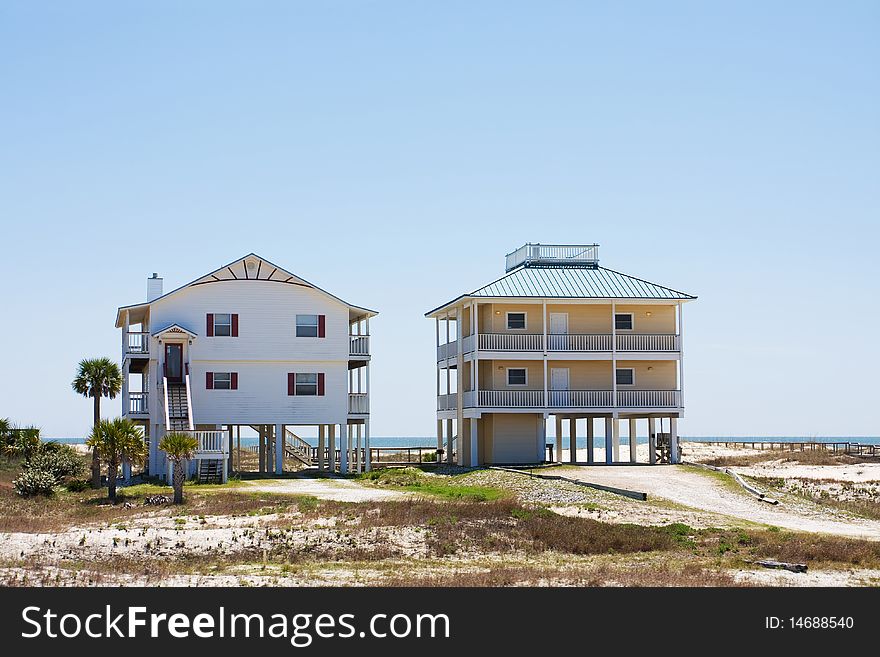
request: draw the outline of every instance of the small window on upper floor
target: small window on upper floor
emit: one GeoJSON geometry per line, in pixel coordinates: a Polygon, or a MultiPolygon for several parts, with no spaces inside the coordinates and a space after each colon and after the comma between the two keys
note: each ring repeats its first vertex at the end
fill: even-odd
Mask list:
{"type": "Polygon", "coordinates": [[[318,337],[319,333],[319,315],[296,315],[296,337],[318,337]]]}
{"type": "Polygon", "coordinates": [[[509,368],[507,371],[507,385],[512,386],[523,386],[527,385],[527,368],[509,368]]]}
{"type": "Polygon", "coordinates": [[[526,316],[528,315],[524,312],[508,312],[506,316],[508,330],[525,330],[527,325],[526,316]]]}
{"type": "Polygon", "coordinates": [[[633,313],[615,313],[615,330],[633,330],[633,313]]]}
{"type": "Polygon", "coordinates": [[[634,385],[634,368],[618,368],[616,371],[616,381],[617,385],[627,386],[634,385]]]}
{"type": "Polygon", "coordinates": [[[232,377],[230,372],[213,372],[213,389],[231,389],[231,385],[232,377]]]}
{"type": "Polygon", "coordinates": [[[215,313],[213,316],[213,332],[214,336],[232,336],[232,314],[219,314],[215,313]]]}
{"type": "Polygon", "coordinates": [[[318,373],[297,373],[295,376],[295,395],[299,396],[308,395],[318,395],[318,373]]]}

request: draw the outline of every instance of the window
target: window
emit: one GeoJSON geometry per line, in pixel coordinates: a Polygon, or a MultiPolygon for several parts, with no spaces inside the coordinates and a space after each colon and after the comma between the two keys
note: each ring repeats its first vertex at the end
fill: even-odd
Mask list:
{"type": "Polygon", "coordinates": [[[299,396],[304,395],[311,395],[313,396],[318,394],[318,375],[315,373],[297,373],[295,376],[295,395],[299,396]]]}
{"type": "Polygon", "coordinates": [[[232,314],[214,314],[213,327],[213,336],[232,336],[232,314]]]}
{"type": "Polygon", "coordinates": [[[318,337],[319,333],[319,315],[296,315],[296,337],[318,337]]]}
{"type": "Polygon", "coordinates": [[[634,368],[618,368],[616,371],[616,381],[617,385],[623,385],[625,386],[634,385],[634,368]]]}
{"type": "Polygon", "coordinates": [[[206,372],[206,389],[211,390],[238,390],[238,372],[206,372]]]}
{"type": "Polygon", "coordinates": [[[508,368],[507,373],[507,386],[523,386],[527,385],[527,368],[508,368]]]}
{"type": "Polygon", "coordinates": [[[507,320],[507,330],[525,330],[527,325],[525,312],[508,312],[506,316],[507,320]]]}
{"type": "Polygon", "coordinates": [[[615,330],[633,330],[633,313],[615,313],[615,330]]]}

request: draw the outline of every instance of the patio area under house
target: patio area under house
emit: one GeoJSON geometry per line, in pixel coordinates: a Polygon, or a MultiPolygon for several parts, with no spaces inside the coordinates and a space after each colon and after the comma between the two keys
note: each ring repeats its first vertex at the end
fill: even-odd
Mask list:
{"type": "Polygon", "coordinates": [[[650,464],[679,462],[678,422],[684,415],[683,305],[697,297],[598,265],[598,245],[550,245],[529,243],[506,255],[505,276],[457,297],[425,314],[436,322],[437,445],[447,460],[463,465],[538,463],[565,458],[571,462],[598,463],[594,441],[604,450],[601,463],[638,462],[638,451],[621,444],[622,433],[632,445],[639,434],[649,439],[641,460],[650,464]],[[555,424],[555,442],[547,445],[547,423],[555,424]],[[578,452],[577,436],[586,437],[586,448],[578,452]]]}

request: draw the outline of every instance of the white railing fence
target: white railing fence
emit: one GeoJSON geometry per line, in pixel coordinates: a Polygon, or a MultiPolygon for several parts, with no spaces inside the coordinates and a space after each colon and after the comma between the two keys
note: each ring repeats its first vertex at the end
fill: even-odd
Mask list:
{"type": "Polygon", "coordinates": [[[548,334],[548,351],[612,351],[612,345],[611,334],[548,334]]]}
{"type": "Polygon", "coordinates": [[[440,395],[437,399],[437,411],[444,411],[455,410],[457,407],[457,393],[452,393],[450,394],[440,395]]]}
{"type": "Polygon", "coordinates": [[[680,407],[680,391],[676,390],[617,390],[617,407],[680,407]]]}
{"type": "Polygon", "coordinates": [[[613,390],[560,390],[558,391],[548,391],[550,407],[577,408],[611,407],[613,404],[613,390]]]}
{"type": "Polygon", "coordinates": [[[497,351],[538,351],[543,350],[543,334],[492,333],[478,333],[479,343],[480,350],[497,351]]]}
{"type": "Polygon", "coordinates": [[[350,355],[369,355],[369,336],[354,336],[350,336],[350,355]]]}
{"type": "Polygon", "coordinates": [[[457,342],[451,342],[437,346],[437,360],[442,360],[453,357],[457,355],[457,342]]]}
{"type": "Polygon", "coordinates": [[[369,402],[367,393],[349,393],[349,413],[363,414],[369,412],[369,402]]]}
{"type": "Polygon", "coordinates": [[[616,334],[616,347],[618,351],[679,351],[679,336],[674,334],[616,334]]]}
{"type": "Polygon", "coordinates": [[[544,405],[544,394],[542,390],[479,390],[479,405],[482,407],[518,407],[522,408],[535,407],[539,407],[544,405]]]}
{"type": "Polygon", "coordinates": [[[126,347],[127,353],[138,354],[147,354],[149,351],[149,333],[145,332],[128,332],[127,334],[126,347]]]}
{"type": "Polygon", "coordinates": [[[148,413],[148,393],[144,392],[129,392],[129,414],[144,413],[148,413]]]}
{"type": "Polygon", "coordinates": [[[182,433],[188,433],[194,436],[198,442],[197,454],[205,453],[228,454],[228,432],[221,430],[198,430],[196,431],[186,431],[182,433]]]}

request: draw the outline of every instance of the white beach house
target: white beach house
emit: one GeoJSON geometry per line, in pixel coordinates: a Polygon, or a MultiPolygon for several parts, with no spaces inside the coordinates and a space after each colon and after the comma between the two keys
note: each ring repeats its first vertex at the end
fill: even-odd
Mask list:
{"type": "MultiPolygon", "coordinates": [[[[548,460],[545,428],[551,415],[555,418],[555,461],[562,459],[564,422],[568,423],[570,461],[577,461],[576,436],[587,437],[586,462],[595,463],[593,441],[597,422],[604,432],[604,463],[621,461],[621,422],[625,422],[628,436],[649,435],[648,463],[679,461],[677,421],[684,415],[682,305],[696,297],[599,266],[598,245],[546,245],[529,243],[506,256],[506,274],[494,282],[457,297],[426,314],[436,320],[437,402],[437,441],[448,459],[463,465],[535,463],[548,460]]],[[[627,450],[626,462],[637,461],[637,450],[627,450]]]]}
{"type": "Polygon", "coordinates": [[[376,312],[346,302],[252,252],[163,295],[163,281],[155,274],[147,281],[147,300],[117,309],[116,325],[122,332],[123,391],[122,414],[142,425],[149,445],[148,473],[167,478],[169,464],[157,445],[164,433],[173,429],[194,432],[200,447],[190,468],[203,480],[225,481],[231,466],[232,447],[237,439],[239,460],[242,427],[251,427],[258,436],[258,471],[281,473],[285,459],[292,458],[329,470],[369,469],[369,320],[376,312]],[[296,434],[296,426],[317,426],[318,446],[315,450],[296,434]]]}

